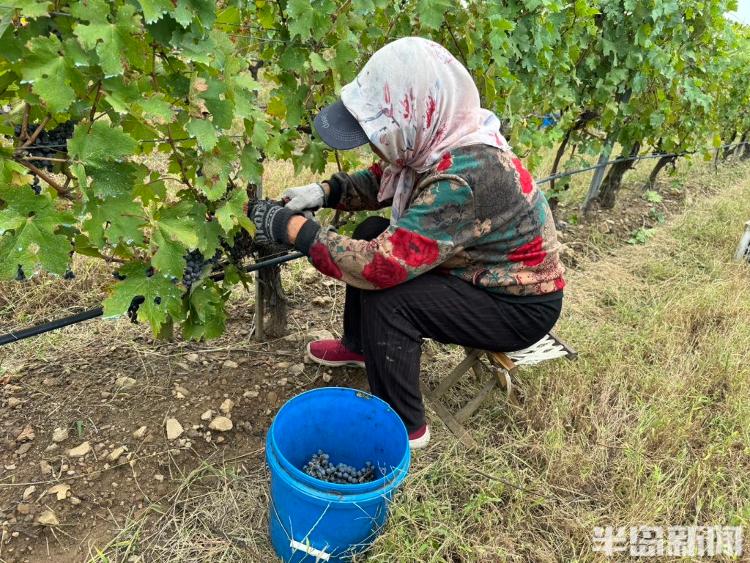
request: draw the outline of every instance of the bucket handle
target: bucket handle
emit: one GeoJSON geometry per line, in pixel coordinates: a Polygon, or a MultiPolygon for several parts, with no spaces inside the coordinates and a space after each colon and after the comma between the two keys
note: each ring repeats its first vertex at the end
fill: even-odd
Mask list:
{"type": "Polygon", "coordinates": [[[316,560],[326,561],[330,561],[331,554],[321,550],[314,548],[308,544],[307,544],[291,539],[290,542],[290,546],[293,550],[297,550],[302,551],[316,558],[316,560]]]}

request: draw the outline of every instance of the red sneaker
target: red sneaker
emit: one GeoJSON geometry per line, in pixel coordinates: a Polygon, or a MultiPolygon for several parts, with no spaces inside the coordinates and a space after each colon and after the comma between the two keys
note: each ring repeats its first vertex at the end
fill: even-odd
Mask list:
{"type": "Polygon", "coordinates": [[[431,436],[429,426],[425,424],[420,428],[413,432],[409,433],[409,444],[411,449],[418,449],[425,448],[428,444],[430,440],[431,436]]]}
{"type": "Polygon", "coordinates": [[[318,364],[333,367],[341,367],[345,366],[365,368],[364,356],[350,351],[338,340],[319,340],[308,343],[307,348],[308,357],[318,364]]]}

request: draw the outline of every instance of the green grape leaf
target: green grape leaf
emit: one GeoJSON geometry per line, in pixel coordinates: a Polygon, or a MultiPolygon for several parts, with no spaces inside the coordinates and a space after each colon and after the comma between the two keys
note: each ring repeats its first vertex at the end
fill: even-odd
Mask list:
{"type": "Polygon", "coordinates": [[[133,23],[134,7],[125,5],[118,9],[116,23],[103,22],[93,22],[87,25],[78,24],[74,28],[74,32],[83,47],[90,50],[94,49],[99,57],[99,63],[106,77],[122,75],[124,71],[123,59],[130,61],[135,60],[129,54],[138,49],[139,45],[137,35],[139,31],[133,23]]]}
{"type": "Polygon", "coordinates": [[[30,83],[34,91],[41,99],[52,114],[66,111],[75,99],[75,93],[71,85],[71,76],[72,72],[69,59],[59,54],[62,45],[55,35],[47,37],[37,37],[31,40],[28,53],[19,64],[19,70],[24,82],[30,83]]]}
{"type": "Polygon", "coordinates": [[[233,80],[236,85],[241,88],[248,91],[253,92],[258,92],[261,88],[261,84],[256,80],[252,77],[251,72],[245,71],[237,74],[233,76],[233,80]]]}
{"type": "Polygon", "coordinates": [[[451,12],[454,7],[450,0],[418,0],[416,10],[419,15],[420,22],[428,29],[439,29],[443,23],[446,14],[451,12]]]}
{"type": "Polygon", "coordinates": [[[89,218],[84,221],[83,225],[93,244],[100,249],[104,247],[106,240],[115,245],[122,241],[127,246],[139,246],[143,244],[144,238],[143,228],[146,223],[142,207],[133,201],[131,195],[125,194],[120,196],[101,199],[97,198],[90,200],[84,210],[89,214],[89,218]]]}
{"type": "Polygon", "coordinates": [[[313,69],[320,72],[326,71],[328,69],[328,65],[321,55],[315,52],[311,52],[309,57],[310,63],[313,69]]]}
{"type": "Polygon", "coordinates": [[[226,192],[229,176],[232,171],[236,155],[236,148],[227,137],[222,137],[212,152],[204,156],[201,168],[204,175],[197,178],[195,184],[198,189],[205,194],[210,201],[215,201],[221,198],[226,192]]]}
{"type": "Polygon", "coordinates": [[[144,205],[148,206],[152,202],[162,201],[166,198],[167,192],[167,188],[165,182],[162,180],[154,180],[144,183],[138,183],[133,189],[133,194],[134,198],[140,198],[144,205]]]}
{"type": "Polygon", "coordinates": [[[372,14],[375,10],[375,6],[372,0],[354,0],[353,5],[354,11],[359,14],[368,15],[372,14]]]}
{"type": "Polygon", "coordinates": [[[152,258],[151,263],[159,272],[172,276],[179,279],[183,277],[185,266],[184,256],[186,251],[184,246],[173,239],[171,235],[161,225],[154,231],[153,240],[157,249],[152,258]]]}
{"type": "Polygon", "coordinates": [[[250,140],[253,145],[257,147],[264,147],[268,144],[269,138],[269,132],[270,128],[269,124],[265,122],[260,120],[256,120],[253,125],[252,135],[250,140]]]}
{"type": "Polygon", "coordinates": [[[113,162],[103,166],[91,165],[85,167],[86,173],[91,177],[92,185],[95,195],[103,197],[116,196],[121,194],[130,192],[135,182],[138,168],[135,164],[129,163],[113,162]]]}
{"type": "Polygon", "coordinates": [[[223,230],[228,234],[236,225],[240,225],[247,229],[250,227],[251,222],[244,212],[244,206],[248,201],[248,197],[246,191],[242,189],[236,189],[227,201],[217,208],[215,215],[223,230]]]}
{"type": "Polygon", "coordinates": [[[168,0],[139,0],[139,3],[142,7],[144,19],[147,23],[153,23],[160,19],[165,14],[173,9],[173,4],[168,0]]]}
{"type": "Polygon", "coordinates": [[[224,180],[220,179],[217,181],[212,181],[208,178],[204,176],[196,179],[195,186],[211,201],[219,200],[226,192],[226,179],[228,179],[228,174],[222,174],[224,180]]]}
{"type": "Polygon", "coordinates": [[[288,20],[289,33],[292,38],[298,35],[303,40],[310,39],[313,27],[315,11],[312,4],[307,0],[289,0],[287,3],[288,20]]]}
{"type": "Polygon", "coordinates": [[[96,247],[92,245],[88,237],[83,234],[79,234],[74,237],[74,249],[75,253],[96,258],[104,258],[101,253],[96,247]]]}
{"type": "Polygon", "coordinates": [[[203,220],[198,223],[196,229],[198,236],[198,248],[204,256],[213,256],[220,243],[220,236],[221,228],[217,221],[203,220]]]}
{"type": "Polygon", "coordinates": [[[76,126],[73,136],[68,142],[68,151],[71,156],[84,162],[102,166],[109,166],[112,160],[121,160],[133,154],[137,147],[137,142],[119,127],[113,127],[103,121],[98,121],[92,124],[90,131],[85,123],[76,126]]]}
{"type": "Polygon", "coordinates": [[[115,284],[109,295],[104,301],[104,318],[114,318],[123,315],[128,309],[133,299],[138,296],[142,296],[146,300],[138,307],[137,320],[149,322],[155,334],[168,320],[168,314],[175,318],[181,318],[183,314],[183,308],[180,289],[168,277],[155,272],[150,277],[147,265],[135,262],[126,264],[119,269],[120,274],[127,278],[115,284]]]}
{"type": "Polygon", "coordinates": [[[76,18],[81,20],[102,23],[106,23],[111,13],[111,5],[105,0],[79,0],[71,4],[71,14],[76,18]]]}
{"type": "Polygon", "coordinates": [[[188,248],[197,248],[199,243],[197,228],[199,224],[205,222],[205,207],[201,204],[187,200],[182,200],[174,205],[160,209],[155,218],[160,228],[171,238],[178,241],[188,248]]]}
{"type": "Polygon", "coordinates": [[[263,171],[263,166],[260,153],[253,145],[246,145],[240,155],[240,160],[241,166],[240,177],[243,181],[251,183],[258,183],[262,177],[263,171]]]}
{"type": "Polygon", "coordinates": [[[217,133],[212,123],[205,119],[191,119],[186,126],[186,130],[191,136],[196,138],[198,143],[201,148],[207,151],[212,150],[216,145],[218,141],[217,133]]]}
{"type": "Polygon", "coordinates": [[[0,210],[0,278],[6,279],[15,277],[19,264],[28,276],[40,267],[57,274],[63,274],[66,270],[72,245],[66,236],[55,232],[61,227],[71,226],[75,224],[75,218],[69,213],[58,211],[49,195],[43,194],[37,195],[27,186],[2,185],[0,189],[0,201],[5,203],[4,209],[0,210]]]}
{"type": "Polygon", "coordinates": [[[268,114],[274,117],[283,118],[286,114],[287,109],[285,104],[283,100],[278,96],[273,96],[269,101],[267,105],[266,110],[268,114]]]}
{"type": "Polygon", "coordinates": [[[173,122],[175,119],[175,115],[171,104],[158,95],[154,95],[149,98],[139,101],[138,104],[141,108],[145,117],[157,124],[161,125],[173,122]]]}
{"type": "Polygon", "coordinates": [[[9,2],[3,2],[3,8],[19,8],[23,16],[27,18],[36,18],[48,15],[49,6],[52,2],[44,0],[14,0],[9,2]]]}
{"type": "Polygon", "coordinates": [[[181,0],[175,4],[175,8],[173,15],[177,21],[186,27],[192,23],[193,18],[197,18],[203,26],[210,28],[213,24],[216,18],[216,12],[217,4],[212,0],[181,0]]]}
{"type": "Polygon", "coordinates": [[[136,84],[123,82],[123,77],[112,77],[103,81],[103,89],[105,101],[110,104],[115,111],[120,114],[128,114],[131,110],[131,104],[141,102],[142,96],[136,84]]]}
{"type": "Polygon", "coordinates": [[[197,340],[214,338],[219,336],[224,332],[226,321],[226,313],[224,309],[224,298],[215,283],[208,281],[198,286],[193,288],[189,296],[188,310],[186,319],[182,326],[183,336],[188,339],[197,340]]]}
{"type": "Polygon", "coordinates": [[[213,126],[219,129],[228,129],[232,126],[232,122],[234,117],[234,103],[230,100],[226,98],[227,90],[226,84],[222,81],[211,78],[206,81],[206,90],[199,94],[203,100],[212,117],[213,126]]]}

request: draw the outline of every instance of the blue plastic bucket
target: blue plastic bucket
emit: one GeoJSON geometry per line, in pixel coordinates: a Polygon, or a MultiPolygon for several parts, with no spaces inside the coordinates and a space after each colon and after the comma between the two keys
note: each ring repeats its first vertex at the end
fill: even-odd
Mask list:
{"type": "Polygon", "coordinates": [[[353,555],[366,549],[380,532],[387,518],[388,503],[406,475],[410,464],[410,455],[407,431],[399,416],[382,400],[359,390],[336,387],[310,390],[289,400],[277,413],[267,435],[266,457],[271,477],[271,501],[269,509],[269,529],[273,546],[284,562],[349,561],[353,555]],[[355,484],[335,484],[316,479],[303,472],[302,468],[319,449],[329,454],[333,463],[341,462],[358,468],[370,461],[385,472],[381,477],[369,483],[355,484]]]}

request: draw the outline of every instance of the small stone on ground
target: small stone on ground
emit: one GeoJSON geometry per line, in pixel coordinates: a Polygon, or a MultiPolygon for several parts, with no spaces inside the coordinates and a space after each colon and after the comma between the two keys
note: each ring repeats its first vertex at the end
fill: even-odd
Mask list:
{"type": "Polygon", "coordinates": [[[219,417],[214,418],[209,425],[209,429],[222,432],[228,431],[232,429],[233,425],[232,421],[228,418],[221,416],[217,416],[219,417]]]}
{"type": "Polygon", "coordinates": [[[68,450],[66,452],[69,457],[82,457],[89,453],[92,449],[88,440],[78,446],[68,450]]]}
{"type": "Polygon", "coordinates": [[[165,424],[167,439],[171,441],[175,440],[181,436],[184,430],[182,426],[178,420],[174,418],[168,418],[165,424]]]}
{"type": "Polygon", "coordinates": [[[234,406],[234,402],[230,399],[225,399],[220,406],[220,411],[225,414],[229,413],[232,409],[234,406]]]}

